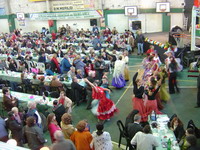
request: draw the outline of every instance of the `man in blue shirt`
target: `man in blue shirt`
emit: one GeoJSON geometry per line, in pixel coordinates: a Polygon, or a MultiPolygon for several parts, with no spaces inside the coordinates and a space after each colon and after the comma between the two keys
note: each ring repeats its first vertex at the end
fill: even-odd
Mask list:
{"type": "Polygon", "coordinates": [[[71,65],[68,59],[68,55],[66,54],[65,53],[63,60],[61,62],[61,68],[62,74],[67,74],[67,72],[71,69],[69,68],[73,65],[71,65]]]}

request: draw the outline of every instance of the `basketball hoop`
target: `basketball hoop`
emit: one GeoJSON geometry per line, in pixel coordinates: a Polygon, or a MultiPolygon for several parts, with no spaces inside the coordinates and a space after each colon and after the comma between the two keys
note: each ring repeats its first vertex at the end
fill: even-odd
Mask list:
{"type": "Polygon", "coordinates": [[[160,8],[161,13],[162,12],[165,12],[166,10],[166,8],[160,8]]]}

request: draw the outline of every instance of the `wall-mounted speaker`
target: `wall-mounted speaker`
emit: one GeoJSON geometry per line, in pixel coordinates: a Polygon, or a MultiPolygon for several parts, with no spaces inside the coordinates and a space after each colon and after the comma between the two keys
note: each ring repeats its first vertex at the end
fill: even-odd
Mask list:
{"type": "Polygon", "coordinates": [[[97,19],[90,19],[90,26],[98,25],[97,24],[97,19]]]}

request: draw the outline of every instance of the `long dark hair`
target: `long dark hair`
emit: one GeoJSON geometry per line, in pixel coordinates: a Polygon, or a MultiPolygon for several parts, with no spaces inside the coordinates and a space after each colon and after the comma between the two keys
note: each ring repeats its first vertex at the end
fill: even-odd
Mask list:
{"type": "Polygon", "coordinates": [[[176,61],[174,57],[170,57],[171,60],[172,58],[170,65],[169,63],[169,68],[174,72],[176,72],[178,68],[177,62],[176,61]]]}
{"type": "Polygon", "coordinates": [[[96,126],[97,132],[96,132],[99,137],[102,133],[103,134],[104,125],[101,123],[97,123],[96,126]]]}

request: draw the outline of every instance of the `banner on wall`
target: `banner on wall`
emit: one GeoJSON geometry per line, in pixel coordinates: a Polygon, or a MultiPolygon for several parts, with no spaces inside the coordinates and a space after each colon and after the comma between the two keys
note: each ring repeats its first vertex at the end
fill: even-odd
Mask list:
{"type": "Polygon", "coordinates": [[[76,19],[84,19],[99,18],[103,17],[103,11],[101,10],[95,10],[93,11],[83,11],[73,12],[57,13],[35,13],[29,14],[29,18],[32,20],[59,20],[76,19]]]}
{"type": "Polygon", "coordinates": [[[53,12],[71,11],[84,10],[93,9],[94,7],[94,0],[66,0],[64,1],[60,0],[58,1],[51,1],[51,8],[53,12]]]}

